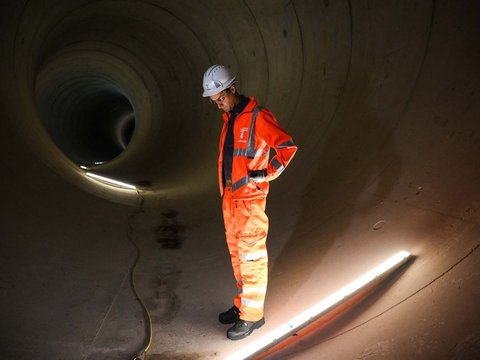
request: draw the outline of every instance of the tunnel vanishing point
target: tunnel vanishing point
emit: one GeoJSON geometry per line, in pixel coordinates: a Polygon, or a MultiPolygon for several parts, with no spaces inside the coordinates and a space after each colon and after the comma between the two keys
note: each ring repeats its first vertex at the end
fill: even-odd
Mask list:
{"type": "Polygon", "coordinates": [[[146,359],[222,359],[348,283],[400,249],[411,252],[415,259],[373,293],[308,336],[267,357],[273,359],[480,359],[480,2],[464,0],[304,0],[239,1],[107,0],[3,0],[0,4],[0,115],[2,204],[0,250],[0,359],[62,359],[77,360],[133,359],[149,345],[146,359]],[[269,286],[265,311],[266,325],[241,342],[228,341],[216,315],[229,307],[235,290],[224,235],[216,175],[221,113],[201,96],[203,71],[214,63],[226,64],[238,74],[240,92],[254,97],[272,111],[300,148],[290,166],[271,186],[267,211],[270,217],[269,250],[269,286]],[[85,175],[89,172],[135,185],[136,190],[118,188],[85,175]]]}

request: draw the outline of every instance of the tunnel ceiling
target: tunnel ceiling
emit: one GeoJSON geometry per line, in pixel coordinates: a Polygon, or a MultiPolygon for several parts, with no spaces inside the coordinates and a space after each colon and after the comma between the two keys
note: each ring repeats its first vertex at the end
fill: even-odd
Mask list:
{"type": "MultiPolygon", "coordinates": [[[[158,2],[80,1],[38,3],[30,1],[25,3],[15,37],[16,72],[25,78],[23,84],[35,90],[35,97],[24,100],[36,103],[38,119],[27,126],[27,132],[34,128],[44,137],[40,147],[49,142],[53,150],[48,152],[46,161],[56,163],[61,169],[66,157],[78,166],[106,161],[104,165],[94,167],[97,172],[137,183],[150,184],[149,192],[182,187],[193,190],[206,181],[211,168],[194,160],[206,156],[214,156],[217,147],[209,140],[213,133],[218,132],[218,119],[214,119],[215,110],[201,98],[201,74],[211,63],[222,62],[238,73],[241,90],[247,94],[252,93],[262,102],[283,115],[285,126],[294,128],[296,119],[302,119],[302,128],[314,127],[317,131],[297,134],[303,137],[305,145],[313,148],[321,142],[322,134],[332,123],[349,74],[352,48],[350,23],[340,24],[334,18],[350,16],[349,3],[233,2],[221,7],[216,2],[194,3],[167,1],[158,2]],[[302,112],[314,102],[322,116],[306,117],[302,112]],[[126,120],[131,130],[121,130],[126,120]],[[314,21],[310,15],[313,11],[319,16],[314,21]],[[182,153],[182,162],[176,159],[177,153],[182,153]],[[178,175],[184,180],[172,182],[178,175]],[[269,89],[279,89],[274,95],[269,89]],[[51,158],[52,152],[60,155],[51,158]],[[309,90],[314,85],[316,92],[309,90]]],[[[421,7],[418,22],[423,23],[421,7]]]]}
{"type": "MultiPolygon", "coordinates": [[[[180,190],[199,191],[199,186],[209,181],[213,165],[205,165],[195,159],[215,156],[217,146],[209,139],[219,130],[215,110],[201,98],[201,74],[212,62],[224,63],[238,73],[241,92],[255,95],[259,101],[281,115],[284,126],[293,129],[307,151],[305,164],[318,161],[317,151],[336,151],[341,158],[348,157],[349,148],[342,146],[358,139],[374,144],[362,156],[365,162],[351,165],[361,171],[388,140],[408,104],[428,47],[433,7],[429,2],[410,5],[380,6],[372,11],[365,3],[352,7],[349,2],[231,2],[225,7],[213,2],[194,4],[172,1],[89,1],[43,2],[30,1],[25,3],[16,31],[15,42],[16,73],[23,78],[25,101],[36,106],[36,119],[21,125],[42,135],[39,147],[50,144],[45,161],[58,168],[107,162],[94,168],[97,172],[138,184],[149,184],[149,193],[180,190]],[[327,144],[326,131],[346,137],[333,148],[327,144]],[[363,138],[366,132],[375,138],[363,138]],[[181,152],[182,162],[175,156],[181,152]]],[[[335,165],[326,163],[321,165],[328,168],[335,165]]]]}

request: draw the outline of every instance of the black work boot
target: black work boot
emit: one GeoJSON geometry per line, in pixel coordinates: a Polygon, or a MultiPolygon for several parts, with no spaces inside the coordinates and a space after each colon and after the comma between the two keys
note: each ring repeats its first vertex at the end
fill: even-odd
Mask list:
{"type": "Polygon", "coordinates": [[[247,321],[240,319],[236,322],[234,326],[230,328],[227,332],[227,337],[231,340],[239,340],[244,338],[250,335],[254,330],[259,328],[265,324],[264,317],[258,321],[247,321]]]}
{"type": "Polygon", "coordinates": [[[224,324],[228,324],[235,323],[239,320],[239,316],[240,312],[238,308],[234,305],[233,307],[226,311],[219,314],[219,319],[220,323],[224,324]]]}

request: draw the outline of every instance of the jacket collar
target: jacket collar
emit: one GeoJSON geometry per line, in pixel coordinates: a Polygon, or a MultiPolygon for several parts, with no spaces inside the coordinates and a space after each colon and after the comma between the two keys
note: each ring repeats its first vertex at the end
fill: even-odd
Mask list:
{"type": "MultiPolygon", "coordinates": [[[[253,110],[257,104],[257,103],[254,97],[252,96],[251,96],[247,98],[249,100],[243,111],[241,111],[239,115],[243,113],[253,112],[253,110]]],[[[223,113],[222,115],[224,122],[228,122],[229,116],[227,113],[223,113]]],[[[236,107],[240,105],[240,102],[233,110],[232,108],[232,112],[234,111],[236,107]]]]}

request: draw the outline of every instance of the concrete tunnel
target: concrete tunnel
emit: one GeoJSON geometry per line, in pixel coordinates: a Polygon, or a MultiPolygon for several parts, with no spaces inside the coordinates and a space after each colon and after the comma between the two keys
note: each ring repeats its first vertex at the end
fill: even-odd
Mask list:
{"type": "Polygon", "coordinates": [[[415,258],[373,293],[316,331],[267,357],[271,359],[468,359],[480,358],[480,160],[480,42],[479,1],[312,1],[296,1],[46,0],[3,0],[0,5],[0,92],[2,192],[0,293],[1,311],[0,353],[2,359],[133,359],[149,341],[149,327],[141,302],[147,307],[152,323],[152,340],[146,359],[223,359],[322,299],[401,249],[411,252],[415,258]],[[244,340],[233,342],[225,338],[226,327],[217,322],[218,313],[230,307],[235,290],[225,241],[216,174],[216,162],[221,121],[219,111],[201,96],[203,71],[214,62],[228,65],[238,74],[240,91],[272,110],[300,149],[282,176],[272,183],[267,208],[270,219],[269,248],[269,286],[265,311],[266,325],[244,340]],[[136,191],[114,187],[86,176],[87,171],[138,186],[136,191]]]}

